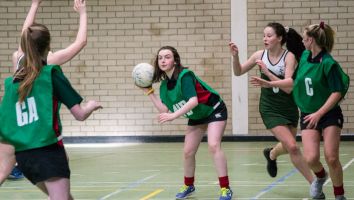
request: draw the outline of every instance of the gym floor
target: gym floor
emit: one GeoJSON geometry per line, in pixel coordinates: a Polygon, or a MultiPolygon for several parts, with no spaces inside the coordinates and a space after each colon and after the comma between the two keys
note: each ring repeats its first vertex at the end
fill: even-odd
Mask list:
{"type": "MultiPolygon", "coordinates": [[[[66,148],[70,159],[71,174],[71,190],[75,199],[82,200],[172,200],[183,183],[183,157],[182,153],[183,143],[120,143],[108,144],[67,144],[66,148]]],[[[223,148],[227,156],[230,182],[231,187],[234,193],[234,199],[260,199],[277,200],[298,199],[302,200],[309,199],[309,185],[293,166],[287,154],[278,158],[278,175],[274,178],[269,177],[266,171],[266,162],[262,152],[263,148],[271,146],[275,142],[223,142],[223,148]]],[[[199,148],[197,156],[197,165],[195,181],[196,191],[189,199],[198,200],[214,200],[219,198],[219,188],[216,174],[211,157],[208,153],[207,143],[203,142],[199,148]]],[[[38,189],[25,179],[14,181],[7,180],[0,189],[0,199],[19,200],[31,200],[48,199],[38,189]]],[[[354,199],[354,142],[346,141],[341,143],[340,159],[344,170],[344,185],[347,199],[354,199]]],[[[327,199],[334,199],[331,182],[329,179],[325,184],[324,189],[327,199]]],[[[321,159],[325,165],[323,155],[321,159]]]]}

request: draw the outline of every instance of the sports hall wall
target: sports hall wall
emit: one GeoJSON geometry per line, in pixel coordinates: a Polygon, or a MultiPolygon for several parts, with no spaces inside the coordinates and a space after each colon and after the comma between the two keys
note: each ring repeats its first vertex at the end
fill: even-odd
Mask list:
{"type": "MultiPolygon", "coordinates": [[[[237,85],[232,85],[231,59],[228,47],[231,33],[231,1],[242,1],[240,0],[87,0],[88,20],[88,42],[86,47],[70,62],[62,66],[64,72],[74,86],[84,98],[101,101],[104,108],[84,122],[76,122],[64,105],[62,109],[63,136],[132,136],[183,135],[186,119],[179,119],[161,126],[156,121],[157,112],[142,91],[134,86],[131,77],[133,66],[141,62],[151,62],[160,46],[171,45],[177,48],[182,58],[182,64],[186,65],[221,94],[228,107],[229,117],[226,134],[232,136],[232,112],[238,112],[232,109],[232,88],[237,89],[237,85]]],[[[263,28],[268,22],[276,21],[292,27],[301,32],[304,26],[313,23],[319,23],[320,18],[337,30],[333,54],[350,76],[354,75],[354,1],[313,0],[309,1],[297,0],[247,0],[247,30],[236,31],[247,31],[247,52],[248,56],[255,51],[263,48],[263,28]]],[[[0,55],[1,97],[3,93],[3,79],[11,74],[11,55],[18,47],[21,28],[30,5],[31,0],[0,0],[0,55]]],[[[44,0],[40,6],[36,21],[47,25],[51,32],[52,38],[51,49],[55,51],[66,47],[75,39],[78,27],[78,14],[73,11],[73,0],[44,0]]],[[[259,89],[248,84],[248,135],[270,135],[265,129],[258,111],[259,89]]],[[[346,122],[342,133],[349,134],[354,133],[354,112],[353,87],[351,87],[345,101],[342,104],[346,122]]],[[[259,74],[255,68],[248,75],[259,74]]]]}

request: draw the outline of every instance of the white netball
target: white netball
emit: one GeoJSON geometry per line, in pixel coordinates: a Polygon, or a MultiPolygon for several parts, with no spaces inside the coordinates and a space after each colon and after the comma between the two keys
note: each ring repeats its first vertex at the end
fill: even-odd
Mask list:
{"type": "Polygon", "coordinates": [[[148,63],[138,63],[134,68],[132,72],[132,77],[134,81],[135,84],[140,87],[148,87],[152,85],[152,81],[154,72],[154,67],[148,63]]]}

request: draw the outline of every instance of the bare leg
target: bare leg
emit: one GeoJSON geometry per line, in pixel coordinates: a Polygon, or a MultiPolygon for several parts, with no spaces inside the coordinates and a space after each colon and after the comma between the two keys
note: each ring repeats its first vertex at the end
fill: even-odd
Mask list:
{"type": "Polygon", "coordinates": [[[194,177],[195,173],[195,167],[196,163],[195,156],[197,152],[200,143],[203,137],[206,126],[204,125],[200,125],[196,126],[187,126],[187,127],[184,144],[184,175],[187,177],[194,177]]]}
{"type": "Polygon", "coordinates": [[[70,192],[70,180],[66,178],[61,178],[55,177],[43,182],[37,183],[36,186],[42,191],[50,197],[47,199],[54,200],[73,200],[73,198],[70,192]]]}
{"type": "Polygon", "coordinates": [[[227,163],[225,155],[221,148],[221,140],[224,133],[225,128],[226,124],[226,121],[215,121],[217,122],[212,122],[208,124],[208,141],[209,151],[212,155],[214,160],[214,165],[215,165],[218,176],[221,177],[227,176],[228,172],[227,171],[227,163]]]}
{"type": "Polygon", "coordinates": [[[293,164],[300,172],[310,184],[311,184],[313,180],[313,176],[310,170],[310,169],[306,163],[298,146],[297,145],[295,138],[289,127],[285,126],[278,126],[274,128],[273,127],[272,131],[275,136],[282,144],[286,149],[289,154],[291,160],[293,164]]]}
{"type": "Polygon", "coordinates": [[[302,140],[304,151],[304,157],[309,166],[313,172],[318,172],[323,169],[323,165],[320,161],[320,134],[318,131],[310,129],[306,129],[308,130],[302,130],[302,140]]]}
{"type": "Polygon", "coordinates": [[[273,160],[277,159],[278,156],[283,155],[288,153],[286,149],[283,146],[281,142],[278,142],[273,148],[270,153],[270,158],[273,160]]]}
{"type": "Polygon", "coordinates": [[[0,185],[4,182],[11,172],[14,167],[16,162],[15,155],[15,151],[13,146],[9,144],[0,142],[0,185]]]}
{"type": "Polygon", "coordinates": [[[339,186],[343,185],[343,173],[342,166],[339,159],[339,154],[340,134],[341,130],[339,127],[335,126],[332,126],[325,128],[323,132],[324,142],[324,151],[326,162],[328,166],[329,170],[329,174],[331,178],[333,185],[338,187],[339,186]]]}

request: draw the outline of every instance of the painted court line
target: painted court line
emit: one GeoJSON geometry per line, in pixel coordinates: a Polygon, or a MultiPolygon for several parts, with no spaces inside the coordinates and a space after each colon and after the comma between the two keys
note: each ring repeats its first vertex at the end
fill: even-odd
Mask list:
{"type": "MultiPolygon", "coordinates": [[[[291,176],[297,172],[297,169],[295,168],[287,174],[271,184],[266,188],[261,191],[258,195],[252,198],[252,200],[255,200],[262,196],[268,192],[277,185],[281,183],[282,182],[284,182],[287,178],[291,176]]],[[[354,162],[354,158],[348,162],[343,168],[343,171],[347,168],[354,162]]],[[[326,185],[330,180],[329,178],[325,183],[324,185],[326,185]]],[[[303,198],[303,200],[308,200],[307,198],[303,198]]]]}
{"type": "Polygon", "coordinates": [[[101,198],[100,199],[100,200],[104,200],[109,198],[124,191],[134,188],[135,188],[146,181],[155,177],[156,176],[158,175],[156,174],[153,175],[145,178],[144,178],[132,183],[125,187],[124,187],[121,189],[116,190],[116,191],[109,194],[101,198]]]}
{"type": "Polygon", "coordinates": [[[158,189],[153,192],[147,195],[140,199],[141,200],[146,200],[150,199],[150,198],[155,196],[165,190],[162,189],[158,189]]]}
{"type": "MultiPolygon", "coordinates": [[[[354,162],[354,158],[351,160],[344,166],[343,165],[343,169],[342,167],[343,171],[347,168],[354,162]]],[[[329,183],[330,179],[329,177],[324,184],[325,185],[327,185],[329,183]]]]}
{"type": "Polygon", "coordinates": [[[287,174],[282,177],[276,181],[272,183],[267,187],[260,192],[260,193],[255,196],[256,197],[254,197],[250,199],[255,200],[259,198],[271,190],[279,184],[285,181],[285,180],[293,175],[298,172],[296,168],[295,168],[292,170],[287,174]]]}

